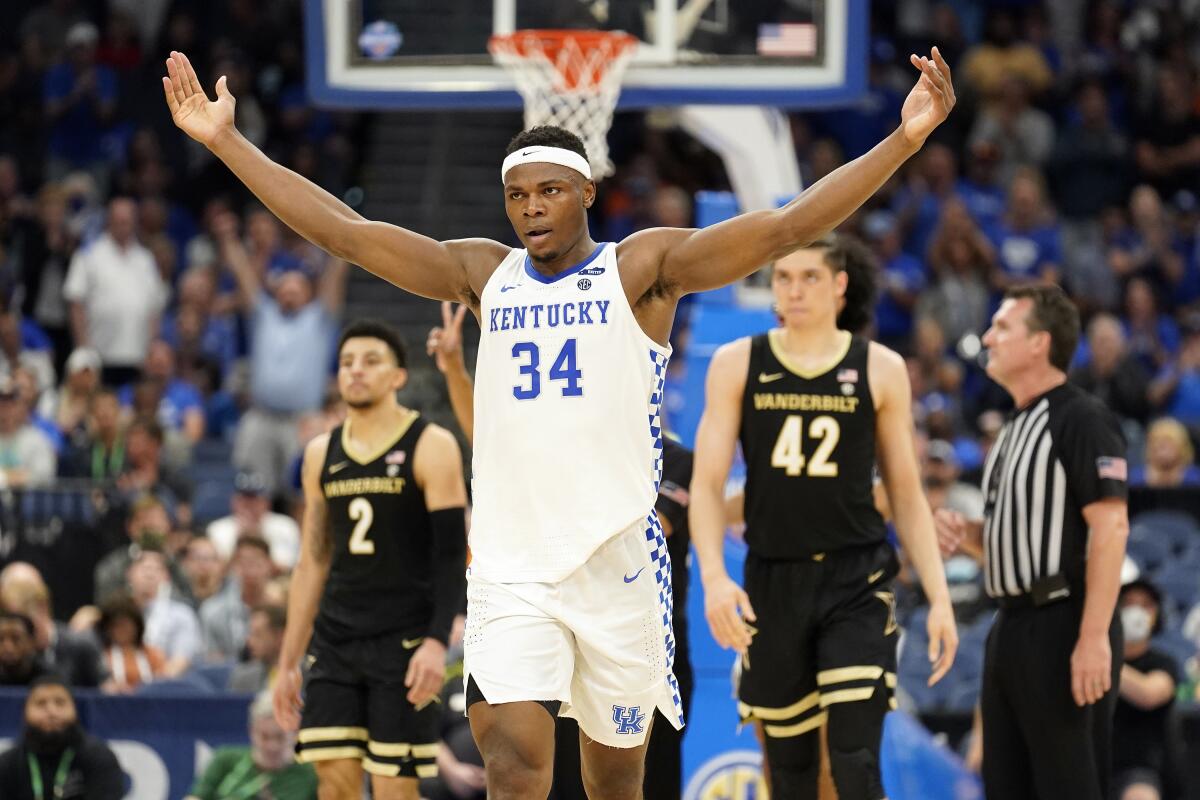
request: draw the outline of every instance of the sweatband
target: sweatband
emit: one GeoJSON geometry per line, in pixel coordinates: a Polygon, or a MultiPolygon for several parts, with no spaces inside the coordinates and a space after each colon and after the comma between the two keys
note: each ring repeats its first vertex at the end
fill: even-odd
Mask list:
{"type": "Polygon", "coordinates": [[[573,169],[579,172],[587,179],[592,180],[592,175],[590,166],[585,158],[573,151],[563,148],[544,146],[529,146],[513,152],[504,159],[501,172],[503,182],[510,170],[517,166],[530,163],[553,163],[573,169]]]}
{"type": "Polygon", "coordinates": [[[455,616],[459,613],[466,590],[466,538],[465,511],[462,506],[429,512],[433,542],[433,573],[432,577],[433,613],[427,633],[429,637],[447,644],[455,616]]]}

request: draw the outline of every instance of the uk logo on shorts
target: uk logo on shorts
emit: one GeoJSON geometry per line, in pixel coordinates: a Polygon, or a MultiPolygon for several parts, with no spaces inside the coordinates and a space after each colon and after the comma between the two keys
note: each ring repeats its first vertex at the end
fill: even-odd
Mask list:
{"type": "Polygon", "coordinates": [[[644,733],[644,724],[646,715],[640,711],[640,706],[628,707],[613,705],[613,720],[616,725],[616,733],[634,735],[644,733]]]}

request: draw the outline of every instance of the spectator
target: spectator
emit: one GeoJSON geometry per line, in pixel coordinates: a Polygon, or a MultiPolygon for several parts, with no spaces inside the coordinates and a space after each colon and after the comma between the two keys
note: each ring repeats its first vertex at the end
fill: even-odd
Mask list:
{"type": "Polygon", "coordinates": [[[194,611],[187,605],[171,598],[171,579],[165,556],[160,552],[143,548],[135,557],[129,568],[127,580],[131,588],[132,597],[145,617],[145,642],[161,650],[167,660],[162,673],[167,677],[176,677],[186,672],[202,656],[203,644],[199,622],[194,611]]]}
{"type": "MultiPolygon", "coordinates": [[[[112,594],[128,590],[127,575],[128,569],[143,549],[163,550],[170,528],[170,521],[165,504],[153,495],[146,494],[139,497],[131,504],[127,518],[126,529],[130,543],[111,552],[98,563],[94,572],[95,599],[97,604],[101,604],[112,594]]],[[[186,579],[175,565],[170,566],[177,597],[186,598],[188,585],[186,579]]]]}
{"type": "Polygon", "coordinates": [[[1176,688],[1181,678],[1180,667],[1171,656],[1154,648],[1150,638],[1161,630],[1161,593],[1151,582],[1138,579],[1122,586],[1118,605],[1125,641],[1124,662],[1121,668],[1119,695],[1113,726],[1113,772],[1119,799],[1129,800],[1151,797],[1166,800],[1183,800],[1179,731],[1172,721],[1176,688]]]}
{"type": "Polygon", "coordinates": [[[191,501],[192,487],[187,478],[165,464],[162,454],[165,436],[162,426],[152,418],[138,417],[129,424],[126,433],[125,469],[118,480],[118,488],[129,494],[150,493],[159,498],[173,515],[176,523],[185,528],[191,524],[191,501]]]}
{"type": "Polygon", "coordinates": [[[144,643],[146,623],[142,611],[134,600],[123,592],[112,595],[101,607],[97,629],[103,652],[104,662],[110,677],[105,682],[103,688],[105,692],[122,694],[131,692],[142,685],[151,683],[157,678],[166,675],[167,667],[166,656],[157,648],[144,643]]]}
{"type": "Polygon", "coordinates": [[[44,83],[44,108],[48,125],[47,171],[51,179],[58,179],[75,169],[91,171],[106,186],[108,173],[106,156],[103,148],[104,136],[115,115],[118,99],[118,85],[115,73],[110,68],[96,63],[96,51],[99,35],[95,26],[88,22],[80,22],[70,28],[65,39],[67,59],[47,70],[44,83]]]}
{"type": "Polygon", "coordinates": [[[125,795],[126,778],[114,753],[104,741],[85,732],[79,720],[74,700],[67,686],[56,676],[46,676],[34,681],[24,704],[24,725],[21,736],[11,749],[0,756],[0,795],[8,800],[41,800],[52,797],[56,800],[121,800],[125,795]]]}
{"type": "Polygon", "coordinates": [[[965,79],[965,88],[970,88],[986,98],[993,97],[1001,91],[1006,79],[1013,77],[1020,79],[1037,95],[1048,88],[1053,78],[1053,74],[1043,54],[1033,45],[1017,40],[1018,29],[1011,8],[999,7],[990,12],[984,41],[970,49],[965,55],[961,69],[965,79]]]}
{"type": "Polygon", "coordinates": [[[1069,379],[1096,397],[1121,418],[1144,423],[1149,415],[1147,388],[1150,376],[1143,366],[1128,350],[1124,330],[1117,318],[1104,312],[1093,317],[1087,328],[1087,348],[1090,356],[1084,364],[1071,370],[1069,379]]]}
{"type": "Polygon", "coordinates": [[[955,196],[957,179],[957,161],[954,151],[944,144],[933,142],[924,148],[912,168],[907,183],[896,193],[893,205],[903,234],[905,251],[918,258],[925,258],[931,239],[943,216],[945,204],[955,196]]]}
{"type": "Polygon", "coordinates": [[[65,377],[59,390],[43,402],[43,413],[53,419],[60,433],[68,439],[82,431],[86,433],[87,418],[95,395],[100,386],[101,363],[99,354],[91,348],[76,348],[67,359],[65,366],[65,377]]]}
{"type": "Polygon", "coordinates": [[[298,560],[300,547],[300,529],[292,517],[271,511],[267,483],[260,475],[243,471],[235,477],[235,491],[231,499],[231,514],[209,523],[206,533],[223,559],[233,558],[236,543],[244,536],[263,538],[270,547],[270,556],[276,567],[286,571],[292,569],[298,560]]]}
{"type": "Polygon", "coordinates": [[[1128,139],[1113,123],[1107,97],[1101,84],[1093,80],[1083,82],[1077,91],[1075,107],[1078,117],[1064,125],[1059,134],[1048,165],[1050,181],[1056,206],[1065,218],[1072,221],[1094,220],[1105,208],[1124,204],[1129,184],[1128,139]]]}
{"type": "Polygon", "coordinates": [[[184,549],[181,566],[190,590],[190,598],[194,607],[198,608],[206,601],[220,592],[225,584],[225,572],[226,560],[221,557],[211,540],[204,536],[196,536],[189,541],[184,549]]]}
{"type": "Polygon", "coordinates": [[[256,697],[250,708],[249,723],[251,743],[249,747],[222,747],[217,749],[203,774],[199,777],[185,800],[222,800],[235,797],[268,796],[290,800],[317,800],[317,780],[312,764],[294,764],[294,735],[286,731],[276,722],[270,694],[264,692],[256,697]]]}
{"type": "Polygon", "coordinates": [[[1195,275],[1189,275],[1181,243],[1176,236],[1159,194],[1149,185],[1141,185],[1134,189],[1129,204],[1132,228],[1121,232],[1109,248],[1108,265],[1114,274],[1123,278],[1138,276],[1147,279],[1165,296],[1179,304],[1184,304],[1200,296],[1200,283],[1195,275]]]}
{"type": "Polygon", "coordinates": [[[27,417],[30,424],[46,436],[54,448],[56,455],[61,452],[65,444],[64,436],[54,421],[40,413],[41,398],[36,379],[32,373],[23,366],[19,366],[12,372],[12,378],[17,390],[20,400],[28,411],[27,417]]]}
{"type": "Polygon", "coordinates": [[[20,313],[13,311],[2,311],[0,315],[0,371],[11,376],[18,367],[28,370],[35,379],[39,393],[53,389],[56,380],[51,351],[43,349],[36,349],[29,347],[22,337],[20,313]]]}
{"type": "Polygon", "coordinates": [[[0,375],[0,480],[4,485],[16,487],[46,484],[53,480],[57,469],[57,459],[54,446],[44,433],[30,423],[30,408],[21,397],[13,380],[5,375],[0,375]]]}
{"type": "Polygon", "coordinates": [[[211,267],[195,266],[186,270],[180,278],[178,304],[175,314],[164,320],[162,336],[175,350],[182,363],[200,356],[207,356],[219,364],[222,376],[228,373],[237,356],[237,338],[236,323],[230,314],[218,312],[216,305],[216,280],[211,267]]]}
{"type": "Polygon", "coordinates": [[[983,513],[984,499],[981,491],[977,486],[960,480],[960,463],[953,444],[945,440],[932,440],[926,445],[923,475],[923,481],[931,508],[946,508],[963,514],[972,519],[979,519],[983,513]]]}
{"type": "Polygon", "coordinates": [[[228,689],[237,692],[259,692],[269,689],[273,681],[275,667],[279,658],[286,622],[286,612],[283,607],[272,605],[259,605],[251,611],[246,641],[247,659],[237,664],[230,675],[228,689]]]}
{"type": "Polygon", "coordinates": [[[1151,373],[1158,373],[1180,350],[1180,329],[1168,314],[1160,312],[1159,299],[1151,283],[1143,277],[1135,277],[1128,281],[1125,290],[1125,328],[1130,350],[1151,373]]]}
{"type": "Polygon", "coordinates": [[[265,602],[264,592],[274,573],[268,544],[260,537],[244,536],[238,540],[230,565],[231,578],[224,590],[204,603],[200,611],[208,658],[213,661],[231,661],[239,658],[246,643],[251,610],[265,602]]]}
{"type": "Polygon", "coordinates": [[[52,672],[38,655],[33,622],[29,617],[23,614],[7,611],[0,611],[0,686],[29,686],[35,679],[52,672]]]}
{"type": "Polygon", "coordinates": [[[995,250],[998,269],[993,275],[993,283],[998,292],[1002,292],[1012,285],[1031,282],[1058,283],[1061,259],[1058,230],[1044,202],[1044,188],[1040,173],[1026,169],[1017,171],[1009,186],[1008,204],[1003,217],[990,233],[995,250]]]}
{"type": "Polygon", "coordinates": [[[264,477],[273,492],[280,486],[286,469],[298,449],[297,426],[300,415],[320,408],[329,378],[325,365],[331,363],[337,318],[343,304],[347,266],[343,261],[331,261],[324,271],[314,292],[313,282],[304,271],[290,270],[278,275],[268,292],[250,257],[237,238],[235,220],[227,215],[216,225],[222,254],[237,279],[242,306],[250,318],[250,381],[251,407],[242,418],[235,443],[234,461],[241,467],[264,477]]]}
{"type": "Polygon", "coordinates": [[[977,224],[984,230],[988,230],[998,222],[1004,211],[1006,200],[1004,188],[998,173],[1000,150],[996,143],[985,139],[980,139],[970,144],[968,156],[965,162],[966,175],[957,182],[956,192],[977,224]]]}
{"type": "Polygon", "coordinates": [[[923,292],[916,309],[917,318],[928,316],[937,321],[947,342],[953,346],[966,334],[976,334],[986,328],[990,311],[990,303],[987,277],[994,268],[994,253],[991,246],[972,221],[961,202],[954,200],[946,204],[942,214],[942,220],[929,246],[929,260],[936,282],[923,292]]]}
{"type": "Polygon", "coordinates": [[[1055,128],[1052,118],[1045,112],[1031,105],[1028,86],[1019,76],[1010,74],[1003,77],[998,88],[998,94],[994,101],[988,104],[977,118],[970,135],[971,145],[987,142],[998,148],[997,178],[1002,185],[1008,185],[1021,168],[1041,168],[1051,156],[1055,139],[1055,128]]]}
{"type": "Polygon", "coordinates": [[[63,295],[63,288],[71,255],[77,245],[77,237],[68,224],[67,193],[61,185],[52,183],[42,187],[37,197],[37,226],[23,253],[21,284],[21,311],[26,318],[32,320],[45,331],[53,343],[55,368],[60,368],[71,349],[68,307],[63,295]]]}
{"type": "Polygon", "coordinates": [[[899,228],[894,215],[886,211],[878,211],[868,216],[865,225],[867,237],[871,242],[879,261],[882,278],[879,282],[881,289],[875,312],[877,339],[889,347],[903,351],[907,350],[913,333],[913,310],[921,293],[926,287],[927,279],[923,263],[918,259],[903,251],[899,228]]]}
{"type": "Polygon", "coordinates": [[[121,421],[120,406],[116,393],[109,389],[100,389],[92,396],[84,426],[74,428],[69,437],[66,453],[61,465],[61,474],[65,477],[87,478],[98,483],[107,483],[115,480],[124,472],[126,447],[121,421]]]}
{"type": "Polygon", "coordinates": [[[1157,97],[1152,106],[1153,112],[1142,120],[1134,151],[1134,155],[1140,177],[1152,183],[1162,196],[1170,196],[1182,189],[1194,189],[1200,185],[1200,115],[1195,106],[1193,80],[1186,70],[1173,65],[1163,65],[1157,71],[1157,97]]]}
{"type": "Polygon", "coordinates": [[[42,663],[62,676],[68,684],[75,687],[92,688],[99,686],[103,678],[103,670],[99,651],[91,638],[77,634],[53,618],[49,590],[37,569],[28,563],[13,561],[0,572],[0,609],[26,615],[33,622],[36,648],[42,663]]]}
{"type": "Polygon", "coordinates": [[[135,238],[137,205],[129,198],[116,198],[109,203],[107,231],[94,242],[75,253],[62,292],[70,303],[73,334],[77,345],[95,347],[103,362],[103,381],[106,385],[119,386],[134,381],[146,357],[150,342],[157,334],[161,313],[166,304],[167,289],[158,273],[153,257],[135,238]]]}
{"type": "Polygon", "coordinates": [[[1167,417],[1157,420],[1150,425],[1146,438],[1145,451],[1145,464],[1131,469],[1129,486],[1146,486],[1154,488],[1168,488],[1200,485],[1200,468],[1195,463],[1195,454],[1188,431],[1178,420],[1167,417]]]}
{"type": "MultiPolygon", "coordinates": [[[[176,376],[176,355],[170,344],[161,339],[155,339],[150,343],[142,374],[143,379],[157,380],[162,386],[162,396],[157,409],[156,417],[164,428],[182,433],[191,445],[203,438],[205,429],[205,417],[202,397],[196,387],[176,376]]],[[[122,406],[129,407],[133,404],[134,386],[127,385],[120,392],[122,406]]]]}

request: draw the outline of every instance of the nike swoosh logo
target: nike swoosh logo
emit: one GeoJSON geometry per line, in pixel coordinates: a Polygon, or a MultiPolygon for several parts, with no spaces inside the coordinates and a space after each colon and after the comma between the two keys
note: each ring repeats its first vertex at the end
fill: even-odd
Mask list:
{"type": "Polygon", "coordinates": [[[875,572],[868,576],[868,583],[874,583],[878,578],[884,574],[884,570],[880,570],[875,572]]]}
{"type": "Polygon", "coordinates": [[[333,465],[329,468],[329,473],[332,474],[336,473],[349,466],[349,461],[344,461],[337,464],[333,465]]]}
{"type": "Polygon", "coordinates": [[[500,292],[502,293],[518,288],[518,286],[514,285],[508,285],[500,287],[500,292]]]}
{"type": "Polygon", "coordinates": [[[523,157],[527,156],[536,151],[532,150],[522,151],[521,156],[523,157]]]}
{"type": "Polygon", "coordinates": [[[402,640],[402,647],[407,650],[413,649],[420,645],[424,641],[424,637],[420,637],[415,639],[406,639],[402,640]]]}
{"type": "Polygon", "coordinates": [[[624,576],[624,582],[628,584],[634,582],[640,575],[644,571],[645,567],[639,569],[632,577],[628,576],[624,576]]]}
{"type": "Polygon", "coordinates": [[[759,378],[759,383],[768,383],[776,381],[784,377],[783,373],[768,374],[766,373],[760,373],[759,378]]]}

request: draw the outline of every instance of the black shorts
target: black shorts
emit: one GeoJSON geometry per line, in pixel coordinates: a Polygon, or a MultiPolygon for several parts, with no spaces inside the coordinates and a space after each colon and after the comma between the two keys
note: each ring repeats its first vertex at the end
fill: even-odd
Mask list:
{"type": "Polygon", "coordinates": [[[365,771],[382,776],[423,778],[435,776],[441,703],[432,702],[417,711],[408,700],[404,682],[410,659],[422,640],[391,633],[333,644],[315,634],[308,653],[301,724],[296,747],[297,761],[308,762],[337,759],[361,759],[365,771]]]}
{"type": "Polygon", "coordinates": [[[791,738],[818,729],[826,719],[825,710],[833,704],[877,699],[881,715],[894,705],[897,634],[894,596],[889,585],[900,568],[893,548],[887,543],[818,555],[804,560],[768,560],[749,555],[745,565],[745,588],[756,616],[751,643],[743,659],[739,690],[739,712],[743,721],[760,720],[768,737],[791,738]]]}

